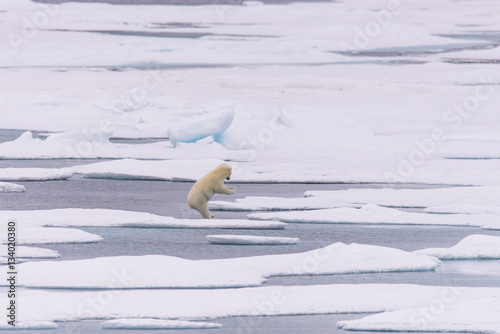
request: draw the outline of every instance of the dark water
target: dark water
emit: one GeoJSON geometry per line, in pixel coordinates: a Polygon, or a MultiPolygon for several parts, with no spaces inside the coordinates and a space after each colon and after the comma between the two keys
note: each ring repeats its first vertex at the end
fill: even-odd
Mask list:
{"type": "Polygon", "coordinates": [[[24,131],[20,130],[4,129],[0,129],[0,143],[10,141],[12,141],[19,137],[24,131]]]}
{"type": "MultiPolygon", "coordinates": [[[[258,334],[262,333],[266,334],[275,333],[300,334],[316,334],[335,333],[339,332],[347,334],[348,332],[336,329],[336,322],[344,320],[353,320],[369,315],[361,313],[362,314],[341,314],[319,315],[271,316],[222,318],[209,321],[219,323],[224,326],[219,329],[202,329],[196,330],[192,329],[174,330],[146,330],[142,331],[132,330],[109,330],[101,329],[100,321],[94,321],[59,323],[59,328],[56,330],[45,330],[41,332],[49,334],[55,333],[88,334],[92,333],[127,334],[131,334],[139,332],[146,334],[167,333],[190,334],[202,334],[207,333],[212,334],[258,334]]],[[[19,331],[5,331],[8,332],[26,334],[32,334],[36,331],[24,330],[19,331]]],[[[369,332],[356,332],[368,334],[369,332]]]]}

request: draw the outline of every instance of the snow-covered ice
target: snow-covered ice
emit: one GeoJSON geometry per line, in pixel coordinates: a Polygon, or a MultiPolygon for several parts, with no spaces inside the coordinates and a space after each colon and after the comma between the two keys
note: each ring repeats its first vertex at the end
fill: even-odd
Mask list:
{"type": "MultiPolygon", "coordinates": [[[[74,4],[61,6],[57,12],[63,19],[57,16],[46,25],[50,30],[47,38],[58,36],[64,38],[64,43],[56,43],[51,50],[42,44],[43,37],[16,46],[24,57],[15,54],[14,44],[2,53],[6,66],[20,65],[75,66],[108,66],[149,61],[153,63],[192,64],[266,64],[270,63],[299,64],[345,60],[344,56],[328,51],[357,50],[357,45],[352,45],[355,34],[351,27],[364,19],[364,11],[351,13],[353,4],[318,4],[312,7],[308,3],[291,5],[284,9],[277,5],[255,6],[231,6],[216,14],[218,7],[204,6],[194,11],[190,7],[178,6],[168,9],[156,6],[146,10],[147,14],[140,17],[134,16],[135,9],[124,6],[109,8],[103,5],[85,6],[74,4]],[[162,28],[174,28],[174,32],[193,33],[205,38],[204,43],[199,43],[196,38],[169,38],[173,41],[150,45],[133,36],[124,36],[142,46],[122,44],[124,37],[107,34],[91,34],[91,30],[100,29],[104,31],[122,30],[129,32],[159,33],[162,28]],[[197,26],[175,27],[161,22],[197,23],[197,26]],[[87,22],[78,21],[78,15],[82,11],[95,19],[87,22]],[[83,48],[79,42],[93,42],[92,48],[83,48]],[[120,20],[110,20],[118,11],[120,20]],[[287,15],[276,21],[285,9],[287,15]],[[105,42],[110,44],[104,53],[105,42]],[[296,29],[303,25],[308,29],[296,29]],[[121,21],[131,24],[124,26],[121,21]],[[229,37],[236,34],[237,39],[229,37]],[[234,46],[240,46],[240,51],[234,46]],[[72,53],[70,47],[75,47],[72,53]]],[[[405,7],[409,14],[394,15],[394,22],[385,28],[388,32],[370,40],[370,48],[378,48],[398,46],[422,45],[439,46],[457,42],[457,40],[431,33],[436,32],[456,31],[457,27],[446,21],[425,29],[411,15],[418,6],[405,7]]],[[[15,20],[14,13],[40,9],[34,4],[24,1],[18,4],[6,6],[6,25],[15,31],[23,26],[15,20]]],[[[469,19],[466,15],[472,9],[467,4],[456,8],[449,21],[468,22],[488,24],[496,26],[491,16],[484,15],[483,21],[469,19]]],[[[434,12],[430,14],[431,18],[442,17],[445,6],[433,5],[434,12]]],[[[381,2],[376,6],[367,6],[366,10],[385,7],[381,2]]],[[[154,85],[153,80],[148,87],[154,85]]]]}
{"type": "MultiPolygon", "coordinates": [[[[267,151],[258,147],[245,150],[230,150],[226,149],[216,142],[207,143],[178,143],[177,148],[160,152],[155,156],[143,152],[136,148],[141,153],[137,157],[143,159],[149,157],[153,159],[190,159],[194,158],[205,159],[216,158],[226,160],[239,167],[238,171],[232,180],[240,182],[281,183],[384,183],[388,182],[417,183],[460,186],[481,185],[500,185],[500,159],[494,160],[471,160],[429,161],[427,172],[416,177],[403,180],[387,180],[381,172],[389,167],[380,166],[380,162],[372,161],[377,158],[369,159],[373,168],[361,168],[363,161],[354,161],[372,153],[360,149],[354,154],[352,149],[342,149],[333,156],[325,156],[318,154],[312,154],[310,150],[299,154],[303,158],[295,160],[296,152],[284,153],[288,146],[284,146],[279,149],[267,151]],[[446,173],[447,169],[457,170],[452,174],[446,173]],[[318,160],[312,165],[304,162],[318,160]],[[337,169],[331,169],[330,165],[337,165],[337,169]],[[327,157],[331,161],[324,161],[327,157]]],[[[140,179],[143,174],[141,164],[147,169],[151,167],[148,161],[138,161],[130,168],[124,178],[135,178],[140,179]]],[[[150,173],[153,177],[161,179],[165,172],[160,169],[153,169],[150,173]]],[[[99,174],[101,166],[107,169],[112,165],[96,165],[95,172],[99,174]]],[[[160,145],[156,143],[143,145],[160,145]]],[[[119,174],[114,178],[121,178],[119,174]]]]}
{"type": "Polygon", "coordinates": [[[62,180],[70,178],[74,174],[71,168],[0,168],[0,179],[8,181],[34,181],[57,180],[62,180]]]}
{"type": "Polygon", "coordinates": [[[439,225],[462,226],[475,226],[482,227],[486,229],[500,229],[500,217],[492,215],[444,214],[436,214],[409,212],[391,208],[383,207],[372,204],[367,204],[358,209],[349,207],[345,208],[322,209],[318,210],[292,211],[278,211],[258,213],[252,213],[247,216],[251,219],[266,220],[277,220],[289,223],[339,223],[362,224],[389,224],[412,225],[439,225]]]}
{"type": "MultiPolygon", "coordinates": [[[[15,324],[15,329],[18,330],[34,330],[32,331],[40,330],[44,330],[57,329],[58,325],[54,322],[48,321],[16,321],[15,324]]],[[[13,328],[14,327],[10,325],[5,322],[1,322],[3,323],[0,323],[0,330],[12,330],[13,328]]]]}
{"type": "Polygon", "coordinates": [[[106,321],[101,323],[102,328],[109,329],[133,329],[137,330],[154,329],[210,329],[219,328],[223,326],[217,323],[209,322],[196,322],[192,321],[170,320],[157,319],[145,318],[130,318],[126,319],[117,319],[106,321]]]}
{"type": "MultiPolygon", "coordinates": [[[[56,251],[50,249],[44,248],[24,246],[16,246],[16,258],[57,258],[61,255],[56,251]]],[[[1,254],[7,254],[7,245],[0,245],[0,250],[1,254]]]]}
{"type": "MultiPolygon", "coordinates": [[[[64,243],[86,243],[97,242],[103,239],[98,235],[77,229],[63,228],[56,228],[34,227],[20,227],[21,232],[17,237],[16,244],[41,244],[64,243]]],[[[4,231],[0,231],[0,240],[6,240],[7,238],[6,230],[4,231]]]]}
{"type": "MultiPolygon", "coordinates": [[[[105,288],[112,289],[135,288],[219,288],[253,286],[261,285],[267,277],[279,275],[308,275],[385,272],[434,270],[439,264],[438,258],[421,255],[417,255],[397,249],[368,245],[335,243],[327,247],[302,253],[207,260],[189,260],[176,257],[158,255],[105,257],[101,258],[69,261],[49,261],[25,263],[17,265],[19,271],[23,273],[22,285],[26,287],[61,288],[105,288]],[[116,275],[126,275],[127,279],[117,280],[116,275]],[[86,275],[92,269],[92,275],[86,275]],[[52,275],[55,271],[59,275],[52,275]],[[205,275],[198,275],[201,271],[205,275]]],[[[5,268],[0,268],[0,272],[8,270],[5,268]]]]}
{"type": "Polygon", "coordinates": [[[412,252],[415,254],[435,256],[436,257],[443,260],[477,259],[496,259],[500,258],[500,237],[496,236],[482,235],[469,235],[452,247],[448,248],[431,248],[419,250],[412,252]]]}
{"type": "Polygon", "coordinates": [[[433,206],[425,208],[424,211],[430,213],[453,214],[485,214],[500,215],[500,207],[495,205],[480,205],[462,204],[458,204],[438,206],[433,206]]]}
{"type": "Polygon", "coordinates": [[[393,189],[389,188],[377,189],[352,189],[336,191],[308,191],[304,193],[306,197],[311,196],[324,197],[329,199],[333,202],[345,202],[354,203],[359,205],[371,203],[378,205],[396,207],[424,207],[447,205],[461,203],[484,205],[500,205],[500,198],[496,195],[500,194],[500,187],[494,186],[485,186],[483,187],[451,187],[424,189],[393,189]]]}
{"type": "Polygon", "coordinates": [[[209,207],[211,210],[228,211],[263,211],[286,210],[307,210],[349,206],[353,204],[345,202],[334,202],[330,199],[326,197],[312,197],[292,198],[257,196],[248,196],[241,199],[237,199],[233,202],[227,201],[213,201],[209,202],[209,207]]]}
{"type": "MultiPolygon", "coordinates": [[[[169,228],[187,228],[222,229],[284,229],[287,224],[280,222],[260,222],[241,219],[214,219],[210,220],[200,219],[180,219],[172,217],[157,215],[145,212],[138,212],[122,210],[66,208],[67,209],[35,210],[5,211],[0,211],[0,217],[4,217],[8,219],[14,218],[29,227],[60,227],[105,226],[144,227],[169,228]]],[[[56,229],[46,229],[49,231],[56,231],[56,229]]]]}
{"type": "MultiPolygon", "coordinates": [[[[182,179],[184,174],[182,169],[168,169],[172,166],[180,166],[183,159],[190,169],[189,162],[194,156],[199,160],[198,165],[203,166],[204,160],[210,161],[215,157],[219,159],[232,161],[229,163],[238,168],[234,174],[233,181],[240,182],[285,183],[293,182],[306,183],[329,183],[344,182],[349,183],[370,182],[379,183],[388,181],[381,176],[371,175],[372,171],[365,170],[361,171],[349,169],[347,172],[329,169],[329,165],[333,163],[340,166],[347,158],[343,158],[341,153],[335,158],[340,161],[330,162],[320,162],[311,166],[304,165],[305,158],[291,162],[276,161],[280,154],[258,149],[238,150],[227,150],[216,142],[208,144],[178,143],[177,148],[162,151],[154,156],[154,152],[145,154],[141,149],[139,144],[133,145],[140,154],[137,158],[168,159],[176,159],[164,161],[149,161],[128,159],[121,161],[112,161],[73,167],[74,172],[106,178],[125,179],[164,179],[171,180],[182,179]],[[257,157],[263,157],[267,155],[266,162],[257,161],[257,157]],[[171,161],[179,160],[178,164],[172,165],[171,161]]],[[[472,173],[462,173],[460,168],[469,169],[473,166],[455,166],[455,161],[446,164],[440,163],[435,168],[437,172],[428,172],[429,178],[418,180],[408,180],[408,182],[420,182],[432,184],[471,185],[496,184],[494,179],[500,179],[500,173],[496,175],[497,167],[500,171],[500,163],[495,160],[480,160],[477,165],[485,164],[484,168],[472,173]],[[458,169],[454,175],[444,175],[438,171],[443,168],[449,168],[458,169]],[[484,178],[491,175],[491,179],[484,178]]],[[[370,152],[359,152],[356,156],[364,156],[370,152]]],[[[354,168],[361,161],[345,167],[354,168]]],[[[469,160],[459,164],[471,164],[469,160]]],[[[160,143],[144,144],[145,145],[160,145],[160,143]]]]}
{"type": "Polygon", "coordinates": [[[0,182],[0,192],[23,192],[26,190],[24,186],[9,182],[0,182]]]}
{"type": "Polygon", "coordinates": [[[434,257],[416,258],[401,250],[390,248],[370,245],[352,244],[347,245],[339,242],[326,247],[302,253],[292,254],[258,256],[235,259],[222,259],[217,261],[233,266],[237,265],[261,272],[264,276],[289,275],[297,275],[328,274],[403,271],[434,270],[440,262],[434,257]]]}
{"type": "Polygon", "coordinates": [[[109,140],[111,134],[99,129],[91,129],[79,131],[50,134],[45,140],[34,138],[29,130],[13,141],[0,143],[0,158],[5,159],[89,159],[106,158],[121,159],[126,158],[149,159],[189,159],[194,153],[199,159],[206,158],[232,159],[237,160],[245,156],[237,151],[227,150],[217,143],[211,143],[204,145],[185,145],[182,150],[176,150],[169,141],[165,140],[146,144],[132,144],[114,143],[109,140]]]}
{"type": "MultiPolygon", "coordinates": [[[[402,12],[394,12],[382,33],[363,42],[356,33],[366,27],[367,18],[375,18],[373,11],[383,9],[386,3],[365,4],[361,7],[352,3],[301,3],[283,6],[201,6],[194,9],[184,6],[142,6],[143,15],[136,15],[137,9],[131,6],[67,3],[57,6],[58,15],[48,22],[43,33],[14,47],[7,38],[14,32],[22,36],[23,23],[19,15],[40,10],[39,4],[21,0],[4,5],[2,13],[7,47],[1,51],[2,77],[10,84],[2,89],[2,127],[50,131],[90,131],[109,119],[116,132],[132,137],[161,136],[178,119],[195,114],[193,105],[201,105],[215,98],[230,98],[237,104],[234,121],[225,133],[227,141],[237,145],[246,142],[250,152],[256,146],[255,164],[246,166],[244,171],[253,172],[254,180],[275,181],[385,181],[384,172],[397,171],[401,155],[408,160],[412,152],[423,152],[414,141],[425,139],[431,153],[424,157],[426,161],[402,177],[409,182],[439,182],[453,184],[499,184],[498,161],[460,161],[435,157],[450,142],[462,142],[453,147],[462,154],[483,146],[478,156],[490,156],[498,151],[495,145],[482,145],[488,141],[495,143],[497,93],[480,100],[481,113],[454,112],[453,105],[470,100],[480,87],[482,94],[497,90],[496,64],[449,64],[449,59],[498,59],[498,48],[488,47],[484,26],[495,32],[498,27],[497,19],[489,10],[490,1],[478,1],[476,8],[469,2],[453,3],[454,11],[450,12],[446,1],[406,4],[402,12]],[[299,116],[296,122],[276,122],[273,109],[281,110],[301,104],[314,116],[305,120],[299,116]],[[201,38],[156,38],[155,44],[144,42],[144,36],[129,36],[138,33],[154,35],[164,33],[167,28],[180,34],[186,33],[199,34],[201,38]],[[138,68],[158,65],[158,71],[111,71],[132,64],[138,68]],[[375,57],[363,56],[362,51],[394,51],[400,56],[375,57]],[[162,70],[162,66],[187,65],[212,65],[213,68],[162,70]],[[449,141],[431,141],[429,137],[433,129],[445,131],[449,141]],[[134,101],[133,96],[146,82],[150,88],[142,99],[134,101]],[[287,140],[302,141],[302,147],[282,146],[287,140]],[[253,129],[240,138],[230,136],[248,127],[253,129]],[[373,154],[368,154],[376,145],[367,145],[371,141],[384,141],[373,154]],[[422,53],[402,55],[404,47],[422,53]],[[342,50],[359,54],[357,58],[343,55],[342,50]],[[352,149],[360,144],[370,146],[370,150],[352,149]],[[94,20],[83,21],[78,18],[83,13],[94,20]],[[423,26],[421,16],[435,24],[423,26]],[[450,37],[468,33],[467,40],[450,37]],[[433,9],[423,14],[420,5],[433,9]],[[112,35],[109,31],[123,31],[124,35],[112,35]],[[320,63],[321,67],[297,66],[320,63]],[[330,121],[318,125],[317,118],[330,121]],[[181,22],[179,27],[164,22],[181,22]],[[304,162],[292,161],[299,155],[304,162]],[[444,58],[440,51],[451,51],[444,58]],[[392,164],[381,163],[389,157],[392,164]],[[256,138],[256,144],[250,143],[250,137],[256,138]],[[412,61],[427,62],[417,66],[412,61]],[[388,66],[393,61],[401,66],[388,66]]],[[[166,151],[164,144],[137,147],[126,156],[144,157],[166,151]]],[[[109,145],[111,154],[120,156],[123,146],[109,145]]],[[[200,144],[199,154],[203,154],[211,145],[200,144]]],[[[85,139],[83,146],[96,144],[85,139]]],[[[45,153],[55,156],[53,147],[45,153]]],[[[184,149],[175,149],[176,155],[184,149]]]]}
{"type": "Polygon", "coordinates": [[[259,196],[249,196],[232,202],[228,201],[210,201],[210,209],[215,210],[235,210],[250,211],[327,209],[348,206],[360,207],[367,204],[373,204],[382,206],[408,208],[413,207],[425,208],[435,206],[453,205],[459,203],[465,203],[469,205],[492,206],[500,205],[500,188],[496,186],[484,187],[452,187],[421,189],[395,189],[389,188],[375,189],[369,188],[328,191],[324,190],[318,191],[305,191],[305,197],[295,198],[286,198],[259,196]]]}
{"type": "Polygon", "coordinates": [[[426,307],[411,308],[367,316],[358,320],[342,321],[338,323],[339,327],[345,330],[366,331],[411,332],[497,332],[500,327],[500,321],[498,315],[500,311],[500,306],[496,297],[488,297],[473,299],[468,298],[460,292],[455,296],[452,294],[438,296],[434,299],[430,301],[426,307]]]}
{"type": "Polygon", "coordinates": [[[440,156],[445,158],[462,159],[500,159],[500,155],[498,151],[500,147],[500,142],[478,142],[472,141],[470,142],[456,141],[454,142],[446,142],[441,145],[439,150],[436,154],[440,156]]]}
{"type": "Polygon", "coordinates": [[[299,238],[281,237],[267,237],[263,236],[243,235],[207,235],[206,240],[211,243],[217,244],[236,245],[287,245],[298,244],[300,240],[299,238]]]}
{"type": "Polygon", "coordinates": [[[480,132],[476,133],[472,133],[458,134],[442,139],[436,154],[442,157],[450,158],[473,159],[496,159],[500,158],[498,151],[500,144],[500,140],[498,134],[494,132],[480,132]]]}
{"type": "Polygon", "coordinates": [[[219,159],[179,160],[143,161],[132,159],[120,160],[101,162],[85,165],[77,166],[72,169],[77,173],[82,174],[88,178],[134,179],[152,180],[191,181],[196,181],[208,172],[225,161],[219,159]]]}
{"type": "MultiPolygon", "coordinates": [[[[23,273],[23,280],[19,284],[26,287],[53,288],[105,289],[152,288],[213,288],[255,286],[261,285],[265,280],[260,273],[242,268],[238,270],[209,261],[194,261],[170,256],[152,255],[144,256],[121,256],[69,261],[54,261],[32,262],[18,264],[17,269],[23,273]],[[92,275],[88,275],[89,270],[93,271],[92,275]],[[59,275],[53,275],[55,271],[59,275]],[[204,275],[198,275],[201,271],[204,275]]],[[[7,268],[0,268],[1,272],[6,272],[7,268]]]]}
{"type": "MultiPolygon", "coordinates": [[[[453,329],[468,326],[472,329],[489,324],[499,326],[498,317],[492,316],[500,310],[497,300],[500,296],[500,288],[479,288],[411,285],[407,284],[330,284],[332,285],[288,286],[271,286],[251,288],[225,289],[212,289],[124,290],[80,291],[42,290],[30,289],[21,291],[24,301],[20,306],[20,312],[26,320],[63,321],[72,321],[97,318],[101,319],[148,318],[171,320],[204,320],[235,316],[284,315],[297,315],[343,313],[382,312],[402,310],[404,317],[390,318],[386,325],[396,327],[399,319],[408,321],[408,315],[415,313],[415,328],[422,324],[420,320],[425,319],[420,310],[432,311],[435,303],[440,300],[445,304],[447,311],[460,310],[468,314],[449,323],[453,329]]],[[[440,323],[439,317],[433,317],[430,325],[440,323]]],[[[7,296],[0,296],[5,301],[7,296]]],[[[242,326],[248,324],[243,321],[242,326]]]]}

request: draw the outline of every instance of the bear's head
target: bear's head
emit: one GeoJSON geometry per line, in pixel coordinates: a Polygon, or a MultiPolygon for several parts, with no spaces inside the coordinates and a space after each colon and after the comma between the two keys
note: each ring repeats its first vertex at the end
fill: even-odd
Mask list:
{"type": "Polygon", "coordinates": [[[232,170],[231,166],[226,163],[222,163],[224,164],[219,165],[216,169],[218,173],[223,179],[230,180],[230,175],[231,177],[232,170]]]}

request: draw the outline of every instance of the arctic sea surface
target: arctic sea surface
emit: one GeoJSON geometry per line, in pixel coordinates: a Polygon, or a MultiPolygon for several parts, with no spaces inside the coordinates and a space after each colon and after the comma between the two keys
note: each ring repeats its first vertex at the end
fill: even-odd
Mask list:
{"type": "MultiPolygon", "coordinates": [[[[299,245],[243,246],[217,245],[206,243],[205,236],[210,234],[227,233],[227,230],[179,229],[113,227],[85,227],[79,228],[103,237],[102,242],[81,244],[50,244],[50,249],[58,251],[61,256],[58,260],[71,260],[124,255],[140,256],[150,254],[169,255],[196,260],[276,254],[296,253],[324,247],[335,242],[370,244],[397,248],[410,251],[432,247],[450,247],[468,235],[477,233],[500,236],[500,231],[486,231],[473,227],[429,226],[377,226],[337,224],[291,224],[284,230],[257,231],[260,236],[300,237],[299,245]]],[[[0,193],[1,210],[28,210],[62,208],[68,207],[122,209],[147,212],[163,215],[182,215],[187,193],[193,182],[186,182],[85,179],[77,178],[71,180],[18,182],[28,188],[28,192],[13,194],[0,193]]],[[[365,284],[370,283],[411,284],[466,287],[500,287],[500,263],[496,260],[470,260],[466,261],[444,261],[436,271],[326,275],[314,276],[272,277],[263,286],[294,286],[324,284],[365,284]]],[[[283,333],[340,333],[345,331],[335,328],[338,321],[359,318],[363,314],[331,314],[327,315],[268,316],[220,318],[216,321],[224,326],[218,329],[197,329],[167,330],[172,333],[283,333]]],[[[236,184],[237,192],[236,198],[262,195],[284,197],[299,197],[307,190],[334,190],[356,188],[381,188],[387,185],[373,184],[236,184]]],[[[62,322],[57,329],[43,331],[49,333],[79,333],[107,332],[111,330],[101,328],[100,321],[62,322]]],[[[247,211],[217,211],[217,218],[224,219],[234,218],[245,219],[247,211]]],[[[23,167],[38,167],[49,161],[15,161],[3,160],[1,164],[12,165],[22,163],[23,167]]],[[[73,165],[79,161],[60,160],[50,162],[60,166],[73,165]]],[[[430,188],[430,185],[395,185],[396,188],[430,188]]],[[[232,234],[251,235],[256,231],[240,231],[232,234]]],[[[166,330],[148,330],[144,333],[162,333],[166,330]]],[[[123,333],[137,333],[139,329],[119,331],[123,333]]],[[[32,333],[32,330],[19,330],[15,333],[32,333]]],[[[224,200],[224,195],[216,195],[214,199],[224,200]]]]}
{"type": "MultiPolygon", "coordinates": [[[[105,239],[99,243],[77,244],[56,244],[49,247],[61,254],[60,260],[70,260],[110,256],[158,254],[175,256],[191,259],[207,259],[261,255],[295,253],[324,247],[335,242],[370,244],[397,248],[410,251],[431,247],[450,247],[468,235],[476,233],[500,236],[500,231],[483,231],[477,228],[462,227],[402,226],[374,226],[334,224],[290,224],[286,230],[268,231],[258,231],[258,235],[300,237],[299,245],[283,246],[234,246],[209,244],[204,240],[207,234],[227,233],[227,230],[179,229],[110,227],[80,228],[86,231],[100,235],[105,239]]],[[[13,195],[0,193],[2,209],[17,210],[46,209],[72,207],[107,208],[149,212],[159,214],[171,214],[184,205],[186,195],[193,183],[187,182],[96,180],[77,179],[78,180],[34,182],[22,182],[30,191],[13,195]]],[[[497,260],[470,260],[466,261],[444,261],[436,271],[326,275],[316,276],[274,277],[269,279],[265,286],[279,285],[346,284],[374,283],[485,287],[500,287],[500,265],[497,260]]],[[[332,314],[267,317],[224,318],[216,320],[224,326],[219,329],[210,329],[209,333],[339,333],[344,331],[336,328],[336,321],[358,318],[361,314],[332,314]]],[[[307,189],[328,190],[357,187],[380,187],[380,185],[262,184],[235,184],[238,190],[238,197],[268,195],[288,197],[299,196],[307,189]]],[[[70,333],[110,332],[101,328],[100,322],[85,321],[77,323],[62,323],[58,330],[45,330],[48,333],[70,333]]],[[[244,218],[247,212],[221,212],[216,213],[218,218],[244,218]]],[[[183,333],[203,333],[209,330],[184,329],[168,331],[183,333]]],[[[255,231],[240,231],[235,234],[255,234],[255,231]]],[[[159,333],[165,330],[148,330],[147,333],[159,333]]],[[[133,333],[139,330],[122,330],[123,333],[133,333]]],[[[34,332],[20,330],[15,333],[29,333],[34,332]]]]}
{"type": "MultiPolygon", "coordinates": [[[[20,239],[35,231],[57,231],[46,240],[25,246],[48,248],[59,256],[20,259],[18,319],[29,319],[15,333],[160,333],[344,333],[348,330],[390,332],[399,331],[500,333],[498,318],[500,287],[500,163],[499,106],[500,18],[495,1],[360,1],[120,0],[86,1],[44,0],[8,0],[0,5],[1,43],[8,46],[0,51],[0,218],[12,218],[18,210],[20,239]],[[186,197],[195,180],[223,161],[234,166],[230,184],[236,188],[235,196],[214,195],[215,222],[273,222],[264,214],[291,215],[285,229],[171,228],[169,224],[198,224],[198,213],[186,207],[186,197]],[[111,271],[143,259],[169,265],[163,269],[144,266],[142,280],[116,290],[103,283],[111,271]],[[299,238],[298,245],[221,245],[207,242],[207,235],[226,235],[299,238]],[[305,262],[333,244],[341,257],[318,263],[305,262]],[[86,232],[79,241],[57,241],[56,233],[86,232]],[[308,273],[295,275],[279,270],[281,264],[301,265],[308,273]],[[71,277],[74,263],[85,263],[86,273],[71,277]],[[191,273],[185,287],[175,286],[175,279],[191,273]],[[108,320],[118,321],[119,330],[106,329],[108,320]],[[322,223],[304,222],[304,214],[317,217],[322,223]],[[92,214],[92,209],[109,209],[102,218],[92,214]],[[164,321],[195,320],[194,324],[160,323],[164,321]],[[287,256],[298,253],[310,254],[301,261],[287,256]],[[130,215],[133,225],[116,224],[130,215]],[[90,301],[97,296],[98,304],[88,313],[90,301]],[[236,270],[223,264],[233,258],[236,270]],[[272,292],[286,295],[283,303],[272,292]],[[218,276],[235,275],[222,282],[218,276]],[[381,221],[368,220],[375,214],[381,221]]],[[[5,282],[1,291],[1,309],[8,303],[5,282]]],[[[11,331],[2,321],[0,330],[11,331]]]]}

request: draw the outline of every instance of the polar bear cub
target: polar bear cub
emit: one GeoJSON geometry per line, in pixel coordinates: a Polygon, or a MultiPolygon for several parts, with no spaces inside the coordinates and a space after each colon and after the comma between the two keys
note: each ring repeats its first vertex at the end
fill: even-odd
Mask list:
{"type": "Polygon", "coordinates": [[[213,197],[214,193],[217,193],[229,195],[235,193],[235,187],[228,187],[224,185],[224,179],[229,180],[233,169],[227,163],[223,163],[207,174],[194,184],[189,193],[187,199],[189,207],[196,210],[206,219],[211,219],[215,217],[209,213],[207,202],[213,197]]]}

